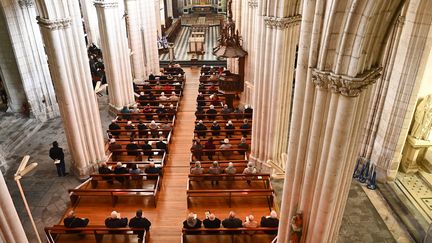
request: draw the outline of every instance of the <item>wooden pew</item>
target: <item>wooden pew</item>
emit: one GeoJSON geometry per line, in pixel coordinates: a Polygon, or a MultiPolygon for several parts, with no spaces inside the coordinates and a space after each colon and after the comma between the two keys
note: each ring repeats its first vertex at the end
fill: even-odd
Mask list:
{"type": "MultiPolygon", "coordinates": [[[[119,177],[123,177],[125,181],[123,182],[127,185],[132,181],[137,181],[139,186],[140,184],[142,187],[142,181],[146,180],[146,178],[158,179],[157,178],[158,176],[162,176],[162,168],[160,168],[161,174],[149,174],[145,173],[135,174],[127,173],[129,174],[90,174],[91,181],[91,185],[93,189],[96,189],[99,183],[99,181],[113,181],[117,178],[119,177]],[[108,180],[106,179],[109,178],[108,180]]],[[[160,185],[158,185],[158,189],[160,190],[160,185]]]]}
{"type": "MultiPolygon", "coordinates": [[[[217,162],[222,169],[224,169],[229,166],[228,165],[231,161],[237,170],[238,172],[242,172],[247,166],[248,161],[246,160],[222,160],[217,162]]],[[[213,163],[213,161],[200,161],[201,165],[201,166],[205,171],[206,172],[208,171],[209,167],[211,167],[213,163]]],[[[195,162],[191,162],[193,161],[189,162],[191,168],[193,168],[195,166],[195,162]]]]}
{"type": "MultiPolygon", "coordinates": [[[[229,157],[231,159],[243,159],[245,155],[244,154],[249,151],[248,150],[240,148],[222,149],[216,148],[218,149],[202,149],[202,156],[205,156],[206,152],[213,152],[214,154],[213,156],[214,160],[218,161],[220,158],[224,158],[227,159],[227,157],[229,157]],[[227,152],[228,152],[231,154],[228,156],[225,156],[222,154],[227,152]]],[[[193,153],[195,152],[194,149],[191,148],[191,152],[193,153]]]]}
{"type": "Polygon", "coordinates": [[[182,242],[187,243],[189,237],[197,238],[198,241],[194,241],[191,239],[192,242],[203,242],[208,239],[199,238],[205,235],[211,235],[213,239],[218,236],[230,236],[230,243],[240,242],[244,241],[236,241],[236,238],[243,237],[247,236],[251,241],[246,242],[250,242],[271,243],[277,234],[278,228],[276,227],[257,227],[255,228],[202,228],[192,229],[182,228],[182,242]],[[267,239],[260,238],[259,240],[255,238],[259,235],[263,236],[267,239]]]}
{"type": "Polygon", "coordinates": [[[77,228],[68,228],[63,225],[55,225],[51,227],[45,227],[44,229],[45,233],[48,243],[54,243],[58,242],[61,235],[66,235],[73,234],[77,235],[81,234],[86,235],[94,235],[97,243],[102,243],[104,235],[135,235],[134,231],[144,231],[143,242],[148,242],[149,238],[149,232],[147,232],[145,228],[109,228],[105,226],[100,226],[94,225],[85,227],[77,228]]]}
{"type": "MultiPolygon", "coordinates": [[[[242,189],[194,189],[192,188],[190,179],[189,178],[187,188],[187,204],[189,209],[190,203],[190,199],[193,197],[201,197],[199,198],[208,197],[227,197],[229,206],[231,209],[232,197],[245,197],[249,198],[254,197],[265,197],[270,211],[273,205],[274,191],[271,186],[271,184],[266,182],[267,188],[260,188],[252,189],[254,188],[242,189]]],[[[194,176],[194,180],[201,179],[201,181],[206,179],[215,181],[228,180],[226,179],[232,180],[232,178],[236,178],[236,176],[228,176],[223,174],[217,175],[204,174],[202,175],[189,175],[194,176]]],[[[258,177],[263,174],[244,175],[242,173],[239,177],[249,180],[259,180],[263,181],[263,179],[258,177]]]]}
{"type": "MultiPolygon", "coordinates": [[[[111,198],[113,207],[115,206],[118,200],[118,197],[130,197],[128,196],[137,197],[150,197],[153,201],[155,208],[157,204],[157,198],[159,189],[160,181],[159,175],[156,180],[152,189],[88,189],[91,182],[92,178],[87,179],[87,180],[75,188],[68,190],[70,198],[72,205],[76,206],[79,202],[80,198],[84,196],[98,196],[96,197],[104,196],[108,196],[111,198]]],[[[127,174],[123,174],[118,176],[123,176],[127,174]]]]}

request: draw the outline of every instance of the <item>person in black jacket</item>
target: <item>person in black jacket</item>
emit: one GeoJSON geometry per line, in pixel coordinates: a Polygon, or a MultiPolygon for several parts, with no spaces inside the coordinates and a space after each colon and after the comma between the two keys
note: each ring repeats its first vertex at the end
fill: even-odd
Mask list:
{"type": "MultiPolygon", "coordinates": [[[[140,209],[136,211],[136,216],[130,219],[129,223],[129,227],[134,228],[145,228],[146,231],[149,231],[151,224],[151,222],[147,219],[148,218],[142,217],[142,210],[140,209]]],[[[139,234],[138,235],[139,242],[142,242],[144,233],[144,231],[134,231],[135,234],[139,234]]]]}
{"type": "Polygon", "coordinates": [[[115,211],[114,210],[111,214],[111,216],[106,219],[105,222],[105,226],[109,228],[118,228],[127,227],[128,221],[129,220],[125,217],[126,218],[120,218],[120,215],[115,211]]]}
{"type": "Polygon", "coordinates": [[[208,218],[207,218],[203,220],[203,224],[205,228],[220,228],[221,223],[220,219],[216,218],[214,214],[212,213],[210,214],[209,214],[208,218]]]}
{"type": "MultiPolygon", "coordinates": [[[[165,139],[162,137],[160,137],[158,142],[156,144],[156,148],[158,149],[165,150],[163,151],[167,152],[168,147],[166,143],[163,140],[165,139]]],[[[164,153],[162,152],[158,152],[159,155],[161,155],[164,153]]]]}
{"type": "Polygon", "coordinates": [[[145,168],[145,173],[150,174],[158,174],[160,173],[160,169],[155,166],[154,162],[150,162],[148,167],[145,168]]]}
{"type": "Polygon", "coordinates": [[[52,145],[54,146],[50,149],[49,154],[50,158],[53,159],[55,164],[57,168],[57,172],[59,177],[64,176],[66,176],[68,173],[65,172],[65,165],[63,149],[60,147],[59,146],[57,141],[54,141],[52,145]]]}
{"type": "Polygon", "coordinates": [[[109,126],[109,130],[111,130],[111,134],[115,137],[118,137],[120,134],[120,132],[116,130],[120,130],[121,128],[116,122],[116,120],[112,120],[112,122],[109,126]]]}
{"type": "Polygon", "coordinates": [[[241,228],[242,226],[242,220],[238,218],[234,217],[236,216],[234,211],[230,211],[229,216],[229,217],[223,220],[222,223],[223,227],[228,228],[241,228]]]}
{"type": "Polygon", "coordinates": [[[207,127],[204,125],[202,120],[198,120],[200,121],[196,124],[195,129],[195,130],[199,132],[197,132],[197,137],[200,138],[201,136],[205,138],[206,137],[206,133],[207,127]]]}
{"type": "Polygon", "coordinates": [[[213,137],[214,136],[219,136],[220,134],[220,132],[219,132],[221,129],[220,125],[216,122],[218,121],[213,121],[213,123],[211,127],[213,137]]]}
{"type": "Polygon", "coordinates": [[[183,223],[183,227],[191,229],[200,228],[202,223],[196,216],[197,215],[191,212],[192,213],[189,213],[187,218],[183,223]]]}
{"type": "Polygon", "coordinates": [[[263,216],[260,223],[261,227],[278,227],[279,221],[277,217],[277,215],[276,211],[272,210],[270,214],[270,216],[263,216]]]}
{"type": "MultiPolygon", "coordinates": [[[[117,162],[117,164],[114,170],[114,173],[117,174],[128,174],[129,172],[129,170],[125,167],[123,166],[121,162],[117,162]]],[[[121,183],[123,183],[125,181],[125,177],[121,176],[117,176],[119,177],[115,177],[117,178],[115,179],[121,183]]]]}
{"type": "MultiPolygon", "coordinates": [[[[248,119],[244,119],[244,121],[243,123],[240,127],[240,129],[250,129],[251,127],[252,126],[248,123],[248,119]]],[[[249,133],[249,131],[242,131],[242,135],[246,138],[249,133]]]]}
{"type": "MultiPolygon", "coordinates": [[[[107,162],[102,162],[99,167],[98,170],[99,174],[111,174],[114,172],[110,169],[109,169],[106,163],[107,162]]],[[[113,182],[112,177],[102,177],[102,179],[106,180],[108,184],[113,184],[113,182]]]]}
{"type": "Polygon", "coordinates": [[[214,105],[210,105],[210,108],[206,111],[207,117],[210,120],[215,120],[216,118],[217,111],[216,110],[214,107],[214,105]]]}
{"type": "Polygon", "coordinates": [[[138,155],[138,151],[137,151],[139,148],[136,142],[132,139],[131,139],[129,144],[126,145],[127,154],[131,156],[136,156],[138,155]]]}
{"type": "Polygon", "coordinates": [[[78,228],[85,227],[88,225],[89,221],[89,219],[85,218],[81,218],[75,217],[75,215],[74,211],[70,211],[67,216],[67,217],[64,218],[63,223],[64,221],[64,226],[68,228],[78,228]]]}

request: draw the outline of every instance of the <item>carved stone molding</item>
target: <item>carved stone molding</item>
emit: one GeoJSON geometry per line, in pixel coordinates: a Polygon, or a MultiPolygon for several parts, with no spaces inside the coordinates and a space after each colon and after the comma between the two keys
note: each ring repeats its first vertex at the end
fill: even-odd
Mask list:
{"type": "Polygon", "coordinates": [[[70,18],[58,19],[53,20],[42,18],[39,16],[38,15],[37,20],[39,25],[43,28],[49,29],[52,30],[65,29],[71,26],[71,20],[70,18]]]}
{"type": "Polygon", "coordinates": [[[34,0],[18,0],[18,3],[21,8],[26,8],[33,7],[34,5],[34,0]]]}
{"type": "Polygon", "coordinates": [[[398,15],[397,21],[397,25],[401,25],[400,26],[404,25],[405,21],[405,16],[400,15],[399,17],[398,15]]]}
{"type": "Polygon", "coordinates": [[[253,8],[257,8],[258,6],[258,1],[256,0],[248,0],[248,3],[249,7],[253,8]]]}
{"type": "Polygon", "coordinates": [[[94,4],[96,7],[105,8],[113,8],[118,7],[118,1],[116,0],[94,0],[94,4]]]}
{"type": "Polygon", "coordinates": [[[377,68],[374,68],[367,71],[354,77],[344,75],[340,75],[327,71],[323,71],[316,69],[312,69],[312,79],[314,84],[318,87],[324,89],[329,89],[333,92],[349,97],[355,97],[359,95],[363,89],[364,89],[369,85],[375,83],[378,78],[380,78],[382,70],[382,66],[377,68]]]}
{"type": "Polygon", "coordinates": [[[265,24],[268,28],[285,29],[292,25],[300,23],[301,19],[301,15],[295,15],[297,16],[285,17],[284,18],[274,17],[264,16],[264,20],[265,24]]]}

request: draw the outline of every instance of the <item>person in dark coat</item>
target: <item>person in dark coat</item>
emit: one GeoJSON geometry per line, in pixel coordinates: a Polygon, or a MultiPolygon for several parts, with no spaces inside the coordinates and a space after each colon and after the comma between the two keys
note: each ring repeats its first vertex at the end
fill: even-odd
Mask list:
{"type": "Polygon", "coordinates": [[[197,132],[197,136],[199,139],[202,135],[205,139],[206,136],[206,133],[207,127],[204,125],[202,120],[198,120],[200,121],[196,124],[195,129],[197,132]]]}
{"type": "Polygon", "coordinates": [[[221,129],[220,125],[216,122],[218,121],[213,121],[213,123],[211,127],[213,137],[214,136],[219,136],[220,134],[220,132],[219,132],[221,129]]]}
{"type": "Polygon", "coordinates": [[[126,217],[124,218],[120,218],[120,215],[115,211],[114,210],[111,214],[111,216],[106,219],[105,222],[105,226],[109,228],[120,228],[127,227],[128,223],[128,219],[126,217]]]}
{"type": "Polygon", "coordinates": [[[70,211],[67,216],[67,217],[64,218],[63,223],[64,221],[64,226],[68,228],[78,228],[85,227],[88,225],[89,221],[89,219],[85,218],[80,218],[76,217],[74,211],[70,211]]]}
{"type": "Polygon", "coordinates": [[[142,120],[139,120],[139,122],[137,126],[139,138],[141,138],[147,135],[147,131],[148,127],[144,124],[142,120]]]}
{"type": "Polygon", "coordinates": [[[112,120],[112,122],[109,126],[109,130],[112,130],[111,133],[113,136],[118,137],[120,134],[120,132],[116,130],[120,130],[121,128],[116,122],[116,120],[112,120]]]}
{"type": "Polygon", "coordinates": [[[228,228],[241,228],[242,226],[242,220],[238,218],[234,217],[236,216],[234,211],[230,211],[229,216],[229,217],[223,220],[222,223],[223,227],[228,228]]]}
{"type": "MultiPolygon", "coordinates": [[[[98,170],[99,174],[111,174],[114,172],[110,169],[109,169],[106,163],[107,162],[102,162],[99,167],[98,170]]],[[[107,181],[109,184],[113,184],[113,182],[112,177],[102,177],[102,179],[107,181]]]]}
{"type": "Polygon", "coordinates": [[[215,105],[210,105],[209,109],[206,111],[207,117],[210,120],[215,120],[216,118],[217,111],[216,110],[214,106],[215,105]]]}
{"type": "MultiPolygon", "coordinates": [[[[117,174],[128,174],[129,172],[129,171],[125,166],[124,168],[121,162],[117,162],[117,164],[114,170],[114,173],[117,174]]],[[[125,177],[121,176],[120,177],[116,177],[116,180],[120,182],[121,183],[123,183],[125,181],[125,177]]]]}
{"type": "Polygon", "coordinates": [[[136,156],[138,155],[138,151],[137,151],[139,148],[136,142],[131,139],[130,143],[126,145],[127,154],[132,156],[136,156]]]}
{"type": "MultiPolygon", "coordinates": [[[[160,137],[158,142],[156,144],[156,148],[158,149],[165,150],[163,151],[167,152],[168,147],[166,143],[163,140],[165,139],[162,137],[160,137]]],[[[159,155],[161,155],[164,153],[162,152],[158,152],[159,155]]]]}
{"type": "Polygon", "coordinates": [[[263,216],[260,223],[261,227],[278,227],[279,223],[279,218],[278,220],[276,211],[272,210],[269,216],[263,216]]]}
{"type": "Polygon", "coordinates": [[[53,159],[56,166],[58,175],[59,177],[64,176],[66,176],[68,173],[65,172],[65,165],[63,149],[60,147],[59,146],[57,141],[54,141],[52,145],[54,146],[50,149],[49,154],[50,158],[53,159]]]}
{"type": "Polygon", "coordinates": [[[115,139],[113,138],[110,139],[108,150],[112,152],[112,157],[113,161],[116,161],[117,160],[117,156],[120,154],[122,153],[115,150],[120,150],[122,148],[121,144],[117,144],[115,139]]]}
{"type": "Polygon", "coordinates": [[[155,162],[150,162],[148,167],[145,168],[145,173],[150,174],[159,174],[160,172],[159,168],[156,168],[155,164],[153,163],[155,162]]]}
{"type": "Polygon", "coordinates": [[[200,228],[202,223],[196,216],[197,215],[193,213],[189,213],[188,217],[187,218],[183,223],[183,227],[186,228],[191,229],[200,228]]]}
{"type": "Polygon", "coordinates": [[[153,73],[150,73],[149,78],[149,80],[155,80],[155,77],[153,73]]]}
{"type": "Polygon", "coordinates": [[[215,217],[216,216],[212,213],[210,214],[209,214],[208,218],[207,218],[203,220],[203,224],[205,228],[220,228],[221,222],[221,220],[215,217]]]}
{"type": "MultiPolygon", "coordinates": [[[[252,126],[248,123],[248,119],[244,119],[244,121],[242,125],[241,124],[240,129],[250,129],[251,127],[252,126]]],[[[242,131],[242,135],[245,137],[247,137],[247,135],[251,132],[249,131],[242,131]]]]}
{"type": "Polygon", "coordinates": [[[205,117],[205,112],[203,107],[198,105],[197,108],[196,112],[195,113],[196,118],[199,119],[204,119],[205,117]]]}
{"type": "Polygon", "coordinates": [[[144,156],[148,156],[148,160],[151,161],[153,156],[152,147],[149,143],[147,140],[142,146],[144,156]]]}
{"type": "Polygon", "coordinates": [[[227,124],[225,126],[226,133],[228,138],[232,137],[234,133],[235,128],[231,120],[229,120],[227,124]]]}
{"type": "MultiPolygon", "coordinates": [[[[134,228],[145,228],[146,231],[149,231],[151,224],[151,223],[147,218],[143,217],[142,216],[142,210],[140,209],[136,211],[136,216],[130,219],[129,223],[129,227],[134,228]]],[[[135,234],[138,234],[138,238],[140,242],[142,242],[144,233],[144,231],[134,231],[135,234]]]]}
{"type": "Polygon", "coordinates": [[[193,141],[193,144],[191,148],[191,151],[193,155],[196,159],[197,160],[201,160],[201,157],[203,153],[203,147],[200,142],[200,139],[197,139],[193,141]]]}
{"type": "Polygon", "coordinates": [[[200,107],[205,106],[205,104],[206,104],[204,95],[200,92],[197,97],[197,105],[200,107]]]}
{"type": "MultiPolygon", "coordinates": [[[[208,150],[212,150],[216,149],[216,145],[213,143],[213,139],[211,136],[206,143],[204,145],[204,149],[208,150]]],[[[213,155],[214,157],[215,153],[214,151],[207,151],[206,154],[209,159],[209,160],[213,160],[213,155]]]]}

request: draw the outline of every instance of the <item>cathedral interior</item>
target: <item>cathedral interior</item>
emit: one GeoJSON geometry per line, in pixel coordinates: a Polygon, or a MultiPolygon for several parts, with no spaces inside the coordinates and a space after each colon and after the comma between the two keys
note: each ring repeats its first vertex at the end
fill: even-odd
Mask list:
{"type": "Polygon", "coordinates": [[[0,0],[0,242],[11,243],[42,242],[205,242],[259,243],[432,242],[432,0],[55,0],[0,0]],[[141,219],[140,213],[151,222],[151,226],[135,226],[130,219],[141,219]],[[242,222],[231,227],[228,221],[237,218],[242,222]],[[207,226],[220,218],[216,228],[207,226]]]}

